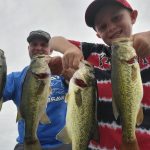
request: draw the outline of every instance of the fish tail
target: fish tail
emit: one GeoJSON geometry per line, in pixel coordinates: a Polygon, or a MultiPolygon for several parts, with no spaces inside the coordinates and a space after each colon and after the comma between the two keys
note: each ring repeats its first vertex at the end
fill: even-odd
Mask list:
{"type": "Polygon", "coordinates": [[[121,145],[120,150],[140,150],[139,147],[137,140],[136,138],[134,141],[130,142],[125,142],[123,141],[121,145]]]}
{"type": "Polygon", "coordinates": [[[42,150],[39,140],[34,140],[36,141],[28,142],[24,142],[24,150],[42,150]]]}

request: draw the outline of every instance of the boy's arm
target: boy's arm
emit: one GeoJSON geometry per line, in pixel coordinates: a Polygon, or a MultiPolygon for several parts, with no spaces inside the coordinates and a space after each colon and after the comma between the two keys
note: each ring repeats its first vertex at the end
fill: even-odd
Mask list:
{"type": "MultiPolygon", "coordinates": [[[[53,37],[50,41],[50,45],[51,49],[55,50],[64,54],[62,61],[63,68],[67,69],[68,68],[72,68],[77,69],[79,65],[79,63],[84,57],[82,52],[78,47],[71,43],[66,39],[64,37],[58,36],[57,37],[53,37]]],[[[133,35],[133,45],[137,52],[138,56],[142,57],[149,56],[150,54],[150,31],[146,32],[144,32],[138,33],[133,35]]]]}
{"type": "Polygon", "coordinates": [[[79,62],[84,58],[83,55],[82,51],[76,46],[68,41],[68,40],[63,37],[59,36],[51,38],[50,43],[50,48],[53,50],[55,50],[64,54],[62,61],[63,67],[64,68],[66,69],[71,68],[77,69],[79,65],[79,62]]]}
{"type": "Polygon", "coordinates": [[[74,44],[71,43],[65,38],[61,36],[54,36],[56,37],[52,37],[50,40],[50,49],[55,50],[59,52],[64,54],[64,53],[70,49],[74,48],[72,49],[77,50],[78,50],[78,46],[77,48],[74,44]]]}

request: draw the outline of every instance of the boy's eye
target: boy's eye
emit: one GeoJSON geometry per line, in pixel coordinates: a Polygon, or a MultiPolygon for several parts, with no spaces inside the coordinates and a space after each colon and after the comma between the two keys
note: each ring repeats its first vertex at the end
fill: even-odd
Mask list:
{"type": "Polygon", "coordinates": [[[113,22],[117,22],[121,20],[122,16],[123,15],[116,15],[118,16],[114,16],[112,19],[113,22]]]}

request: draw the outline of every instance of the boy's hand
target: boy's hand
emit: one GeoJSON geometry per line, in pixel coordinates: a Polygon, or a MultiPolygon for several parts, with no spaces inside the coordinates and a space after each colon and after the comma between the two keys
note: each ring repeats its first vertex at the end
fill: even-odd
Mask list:
{"type": "Polygon", "coordinates": [[[138,33],[134,35],[133,36],[133,47],[134,47],[136,51],[138,56],[141,57],[143,57],[150,56],[150,31],[146,32],[138,33]]]}
{"type": "Polygon", "coordinates": [[[60,56],[52,57],[49,56],[48,64],[50,68],[52,75],[60,75],[63,69],[62,62],[62,58],[60,56]]]}
{"type": "Polygon", "coordinates": [[[68,50],[64,53],[62,62],[63,64],[63,68],[66,69],[71,68],[78,69],[79,64],[82,59],[84,58],[81,50],[77,48],[73,48],[68,50]]]}
{"type": "Polygon", "coordinates": [[[64,54],[63,56],[62,65],[63,63],[63,68],[65,69],[72,68],[77,69],[79,65],[79,62],[84,58],[82,52],[76,45],[75,43],[75,45],[73,44],[63,37],[59,36],[55,36],[57,37],[52,37],[49,43],[50,45],[51,50],[55,50],[59,52],[64,54]]]}

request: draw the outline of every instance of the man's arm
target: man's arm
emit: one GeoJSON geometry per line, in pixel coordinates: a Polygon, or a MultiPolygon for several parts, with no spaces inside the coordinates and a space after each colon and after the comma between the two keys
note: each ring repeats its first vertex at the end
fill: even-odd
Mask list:
{"type": "Polygon", "coordinates": [[[49,67],[51,71],[52,75],[61,75],[62,73],[63,68],[62,63],[62,57],[58,56],[52,57],[48,56],[47,59],[49,67]]]}

